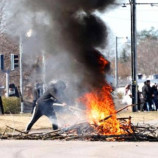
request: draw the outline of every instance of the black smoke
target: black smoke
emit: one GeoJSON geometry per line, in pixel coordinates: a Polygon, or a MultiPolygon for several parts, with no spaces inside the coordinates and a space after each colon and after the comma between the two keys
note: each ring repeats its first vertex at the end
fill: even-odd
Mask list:
{"type": "MultiPolygon", "coordinates": [[[[24,12],[28,10],[35,14],[44,13],[44,15],[37,23],[36,18],[33,18],[31,26],[36,30],[37,34],[37,49],[42,49],[46,52],[52,53],[54,57],[60,56],[60,59],[55,61],[61,64],[58,64],[57,71],[53,69],[54,60],[51,68],[49,74],[52,70],[53,77],[60,77],[61,81],[63,76],[67,75],[67,79],[71,81],[71,85],[78,88],[80,92],[84,90],[91,90],[94,88],[101,87],[106,83],[105,78],[105,73],[102,72],[101,69],[104,65],[99,59],[104,57],[98,49],[106,47],[107,41],[107,29],[105,24],[100,18],[96,16],[95,11],[103,11],[110,7],[110,4],[113,4],[115,0],[18,0],[23,7],[19,8],[21,13],[22,11],[24,16],[20,16],[23,18],[25,17],[24,12]],[[45,26],[43,23],[45,19],[49,19],[49,23],[45,26]],[[62,53],[64,57],[66,54],[69,59],[62,58],[62,53]],[[69,65],[70,72],[65,65],[69,65]],[[74,75],[77,79],[73,79],[74,75]],[[65,74],[62,76],[59,74],[65,74]]],[[[104,68],[104,72],[108,71],[110,67],[109,62],[104,68]]]]}

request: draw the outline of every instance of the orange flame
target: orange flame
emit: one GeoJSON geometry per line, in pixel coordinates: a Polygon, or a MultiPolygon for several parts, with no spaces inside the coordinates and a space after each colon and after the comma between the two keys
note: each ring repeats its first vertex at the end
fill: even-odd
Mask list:
{"type": "Polygon", "coordinates": [[[81,99],[81,102],[85,104],[87,108],[87,113],[88,119],[90,123],[96,125],[96,128],[100,134],[107,135],[117,135],[124,134],[128,133],[126,131],[122,129],[120,122],[117,120],[116,116],[116,112],[111,94],[112,88],[108,85],[106,84],[100,91],[99,89],[90,93],[85,94],[81,99]],[[103,122],[99,121],[102,120],[110,115],[112,114],[112,117],[111,117],[105,121],[101,121],[103,122]]]}
{"type": "Polygon", "coordinates": [[[106,66],[109,62],[106,60],[101,56],[100,55],[99,61],[100,65],[100,69],[101,73],[104,73],[105,69],[106,66]]]}

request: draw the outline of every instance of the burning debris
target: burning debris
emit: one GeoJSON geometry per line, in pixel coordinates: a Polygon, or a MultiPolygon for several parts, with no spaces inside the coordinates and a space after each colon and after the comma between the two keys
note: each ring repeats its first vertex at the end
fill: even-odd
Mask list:
{"type": "Polygon", "coordinates": [[[103,88],[87,94],[82,97],[81,100],[83,103],[87,105],[87,114],[89,122],[97,125],[97,128],[100,134],[108,135],[115,134],[121,134],[122,132],[120,126],[120,124],[116,117],[116,111],[114,107],[113,98],[112,100],[111,93],[111,87],[107,85],[103,87],[103,88]],[[112,114],[115,114],[115,115],[114,115],[105,121],[100,121],[102,120],[106,117],[107,117],[112,114]]]}
{"type": "Polygon", "coordinates": [[[19,140],[23,139],[32,140],[65,140],[67,141],[72,140],[76,140],[103,141],[158,141],[158,127],[152,126],[147,124],[137,125],[133,125],[131,122],[131,117],[127,118],[120,118],[118,119],[122,125],[122,130],[126,131],[126,135],[125,133],[120,134],[102,135],[97,132],[97,130],[95,130],[96,126],[96,125],[89,124],[88,122],[79,123],[69,127],[57,130],[50,132],[43,132],[27,134],[26,133],[8,126],[6,126],[4,133],[0,135],[1,139],[14,139],[19,140]],[[8,128],[9,129],[13,131],[12,135],[11,132],[7,133],[8,128]],[[131,131],[129,131],[127,127],[129,127],[130,125],[131,131]]]}
{"type": "Polygon", "coordinates": [[[65,141],[74,140],[81,140],[86,141],[84,140],[95,141],[158,141],[158,127],[150,125],[151,124],[138,124],[136,125],[132,124],[132,117],[117,118],[113,121],[117,122],[118,128],[115,124],[113,128],[113,126],[110,120],[114,116],[121,111],[129,107],[130,106],[135,106],[135,104],[133,104],[125,107],[108,116],[101,120],[97,122],[93,118],[91,123],[86,121],[85,122],[83,121],[70,126],[49,132],[33,132],[29,134],[27,133],[11,127],[7,125],[5,131],[1,134],[0,135],[1,139],[13,139],[18,140],[22,139],[33,140],[67,140],[65,141]]]}

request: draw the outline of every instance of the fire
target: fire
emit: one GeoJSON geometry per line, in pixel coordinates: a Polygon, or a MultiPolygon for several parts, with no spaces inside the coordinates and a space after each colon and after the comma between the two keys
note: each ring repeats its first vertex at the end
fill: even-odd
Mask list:
{"type": "Polygon", "coordinates": [[[124,134],[128,133],[124,130],[123,130],[122,126],[116,116],[116,112],[111,94],[112,89],[107,83],[106,85],[102,87],[102,88],[86,94],[81,98],[81,102],[85,104],[87,108],[87,116],[90,123],[91,124],[95,125],[96,128],[100,134],[107,135],[117,135],[124,134]],[[110,115],[112,114],[112,116],[106,120],[104,121],[100,121],[102,120],[110,115]]]}
{"type": "Polygon", "coordinates": [[[108,61],[103,58],[105,57],[100,56],[99,60],[100,68],[101,73],[104,73],[104,70],[106,66],[109,62],[108,61]]]}

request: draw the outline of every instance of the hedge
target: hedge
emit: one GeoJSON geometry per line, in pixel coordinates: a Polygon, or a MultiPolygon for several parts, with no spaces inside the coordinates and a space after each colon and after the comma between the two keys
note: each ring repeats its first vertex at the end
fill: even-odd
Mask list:
{"type": "Polygon", "coordinates": [[[20,113],[20,99],[16,97],[2,97],[2,100],[4,109],[4,113],[11,113],[15,114],[20,113]]]}

